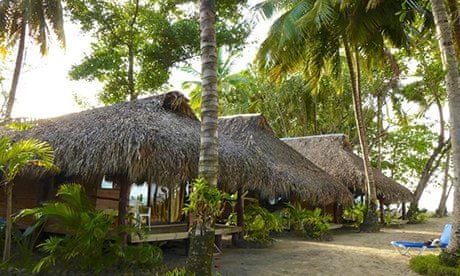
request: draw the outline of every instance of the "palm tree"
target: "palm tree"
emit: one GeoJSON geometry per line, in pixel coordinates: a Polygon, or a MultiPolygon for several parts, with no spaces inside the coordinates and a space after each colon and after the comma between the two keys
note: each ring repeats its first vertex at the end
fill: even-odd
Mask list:
{"type": "MultiPolygon", "coordinates": [[[[229,96],[234,88],[238,83],[242,81],[243,77],[239,73],[232,74],[231,71],[233,64],[234,59],[238,56],[238,54],[230,51],[226,57],[224,47],[217,48],[217,71],[218,89],[218,93],[220,96],[220,104],[222,104],[222,101],[225,96],[229,96]]],[[[189,90],[190,102],[191,106],[197,114],[201,114],[200,113],[202,94],[202,81],[198,80],[189,80],[182,83],[182,89],[189,90]]],[[[201,73],[197,70],[190,66],[185,66],[180,69],[185,72],[190,74],[196,78],[201,77],[201,73]]]]}
{"type": "MultiPolygon", "coordinates": [[[[343,49],[346,58],[350,81],[352,86],[353,104],[358,135],[363,159],[366,178],[368,212],[362,230],[369,231],[376,231],[377,218],[375,214],[377,203],[376,191],[369,158],[369,150],[362,109],[361,88],[361,65],[381,66],[385,58],[386,41],[398,47],[403,46],[406,40],[404,22],[400,21],[398,14],[401,10],[401,0],[378,1],[371,5],[368,0],[352,1],[322,0],[279,1],[267,0],[255,6],[265,17],[272,17],[277,10],[284,12],[273,24],[267,37],[263,43],[258,53],[259,68],[269,72],[275,78],[280,78],[294,72],[301,71],[311,83],[313,87],[317,87],[322,76],[330,74],[340,79],[342,69],[340,60],[343,49]]],[[[408,14],[405,19],[409,21],[412,17],[408,14]]]]}
{"type": "MultiPolygon", "coordinates": [[[[217,187],[219,165],[218,160],[218,137],[217,133],[218,115],[218,92],[217,88],[218,82],[217,72],[216,33],[215,27],[216,19],[216,0],[200,0],[201,60],[202,91],[201,112],[201,138],[199,162],[199,174],[211,187],[217,187]]],[[[190,245],[189,256],[187,262],[187,270],[196,275],[211,275],[211,270],[214,238],[213,219],[211,214],[211,219],[207,218],[205,213],[200,212],[194,220],[190,232],[190,245]]]]}
{"type": "Polygon", "coordinates": [[[21,173],[26,167],[33,166],[44,167],[42,168],[49,169],[53,167],[54,156],[53,151],[47,143],[33,139],[23,140],[13,143],[9,137],[2,137],[0,140],[0,170],[2,177],[0,186],[5,186],[7,199],[6,212],[5,242],[3,256],[3,261],[9,260],[11,251],[12,211],[12,200],[14,181],[17,175],[21,173]]]}
{"type": "Polygon", "coordinates": [[[12,48],[17,42],[18,46],[15,68],[9,93],[6,106],[5,117],[10,119],[14,103],[20,74],[24,58],[25,45],[28,34],[40,47],[40,51],[42,55],[46,55],[48,47],[49,32],[50,28],[55,34],[62,47],[65,47],[65,40],[63,24],[63,12],[61,0],[3,0],[0,4],[0,45],[7,48],[12,48]]]}
{"type": "Polygon", "coordinates": [[[450,117],[450,130],[452,142],[452,156],[454,167],[454,222],[455,230],[453,235],[449,244],[449,252],[455,255],[460,245],[460,180],[459,176],[460,170],[460,139],[459,135],[460,131],[460,76],[458,70],[458,64],[456,52],[445,5],[444,0],[431,0],[432,8],[437,32],[439,39],[439,45],[441,52],[443,66],[446,72],[445,76],[449,107],[450,117]]]}

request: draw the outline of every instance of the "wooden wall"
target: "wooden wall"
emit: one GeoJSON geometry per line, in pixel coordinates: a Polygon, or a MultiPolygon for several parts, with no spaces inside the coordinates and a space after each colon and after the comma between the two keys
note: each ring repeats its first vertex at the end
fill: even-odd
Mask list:
{"type": "MultiPolygon", "coordinates": [[[[16,181],[13,190],[13,214],[23,209],[37,207],[39,204],[42,188],[41,190],[43,184],[38,182],[35,180],[22,180],[24,179],[16,181]]],[[[5,189],[3,186],[0,190],[0,217],[5,219],[6,209],[6,196],[5,189]]],[[[21,226],[30,224],[33,218],[29,218],[19,222],[17,223],[21,226]]]]}
{"type": "Polygon", "coordinates": [[[97,192],[96,201],[96,209],[99,210],[105,210],[107,209],[118,210],[119,194],[120,192],[118,188],[112,189],[106,189],[98,188],[97,192]]]}

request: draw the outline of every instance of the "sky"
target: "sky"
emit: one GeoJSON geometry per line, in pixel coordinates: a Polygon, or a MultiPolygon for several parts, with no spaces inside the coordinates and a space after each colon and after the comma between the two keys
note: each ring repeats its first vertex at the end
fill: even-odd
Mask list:
{"type": "MultiPolygon", "coordinates": [[[[51,41],[48,56],[42,57],[39,53],[38,46],[31,44],[26,44],[26,60],[17,91],[16,101],[13,112],[13,117],[24,117],[36,119],[54,117],[83,110],[75,103],[73,95],[77,94],[81,97],[90,99],[93,105],[97,104],[94,97],[103,85],[95,81],[91,82],[83,81],[73,81],[69,79],[68,72],[73,65],[79,63],[84,57],[90,53],[90,45],[92,38],[87,34],[82,33],[77,25],[67,21],[65,25],[66,39],[66,49],[61,49],[56,41],[51,41]]],[[[256,25],[248,39],[249,43],[241,56],[235,61],[233,70],[236,72],[245,68],[253,61],[258,47],[268,32],[271,22],[261,21],[256,25]]],[[[440,195],[439,188],[430,186],[421,198],[421,207],[434,211],[437,207],[440,195]]],[[[177,69],[173,69],[170,79],[171,88],[182,91],[181,83],[186,80],[194,78],[177,69]]],[[[3,90],[9,90],[9,79],[13,71],[14,62],[14,55],[5,60],[5,70],[1,73],[7,79],[3,84],[3,90]]],[[[247,19],[253,19],[253,13],[246,12],[247,19]]],[[[448,209],[452,210],[452,196],[448,202],[448,209]]],[[[260,0],[249,0],[251,6],[260,0]]],[[[197,61],[191,64],[199,69],[197,61]]]]}

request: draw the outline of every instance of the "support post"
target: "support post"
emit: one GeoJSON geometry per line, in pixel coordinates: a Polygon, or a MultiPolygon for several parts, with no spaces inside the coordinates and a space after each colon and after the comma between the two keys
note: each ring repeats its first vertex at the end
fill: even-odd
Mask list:
{"type": "Polygon", "coordinates": [[[380,220],[382,224],[386,223],[384,221],[384,202],[383,198],[380,197],[378,200],[379,200],[380,216],[380,220]]]}
{"type": "MultiPolygon", "coordinates": [[[[237,203],[235,207],[236,208],[237,218],[237,226],[241,227],[244,231],[244,203],[243,192],[242,188],[239,188],[237,194],[237,203]]],[[[243,232],[239,232],[232,235],[232,241],[233,245],[236,245],[239,241],[243,240],[243,232]]]]}
{"type": "Polygon", "coordinates": [[[333,207],[333,220],[335,224],[339,224],[340,222],[340,205],[336,202],[334,202],[333,207]]]}
{"type": "Polygon", "coordinates": [[[401,209],[402,213],[402,219],[404,220],[408,219],[407,218],[406,203],[404,202],[402,202],[402,211],[401,209]]]}

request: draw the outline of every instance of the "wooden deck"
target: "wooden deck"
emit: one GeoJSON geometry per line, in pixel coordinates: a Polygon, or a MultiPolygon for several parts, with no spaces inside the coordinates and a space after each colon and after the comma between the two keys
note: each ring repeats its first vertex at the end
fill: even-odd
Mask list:
{"type": "MultiPolygon", "coordinates": [[[[137,235],[131,235],[130,239],[131,243],[153,242],[158,241],[178,240],[187,239],[189,234],[187,228],[187,224],[173,224],[169,225],[163,225],[151,226],[146,234],[141,238],[137,235]]],[[[242,232],[242,228],[238,226],[230,226],[219,224],[217,224],[215,228],[215,235],[217,236],[228,235],[236,233],[242,232]]]]}

